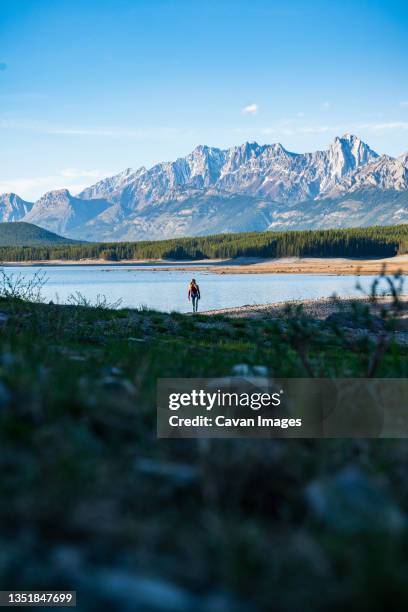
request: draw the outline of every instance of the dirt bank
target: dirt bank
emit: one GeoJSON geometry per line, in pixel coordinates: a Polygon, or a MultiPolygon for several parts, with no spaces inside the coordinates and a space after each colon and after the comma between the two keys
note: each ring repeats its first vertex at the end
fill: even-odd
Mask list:
{"type": "Polygon", "coordinates": [[[321,274],[340,275],[354,275],[358,274],[371,275],[380,274],[384,267],[389,274],[394,274],[398,272],[408,273],[408,254],[395,257],[382,259],[358,259],[336,258],[286,258],[244,263],[240,262],[229,264],[218,264],[212,271],[224,274],[267,273],[321,274]]]}

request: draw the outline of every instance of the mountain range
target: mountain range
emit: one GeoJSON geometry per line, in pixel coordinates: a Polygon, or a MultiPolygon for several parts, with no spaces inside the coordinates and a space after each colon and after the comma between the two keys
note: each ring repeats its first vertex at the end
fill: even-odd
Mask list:
{"type": "Polygon", "coordinates": [[[280,144],[260,145],[254,142],[223,149],[200,145],[188,155],[173,162],[159,163],[151,168],[127,169],[119,174],[102,180],[74,196],[64,189],[48,192],[34,203],[26,202],[13,193],[0,196],[0,221],[25,221],[72,238],[96,241],[154,239],[179,236],[242,231],[331,228],[383,225],[408,222],[408,153],[396,158],[378,154],[356,136],[348,134],[335,138],[328,149],[311,153],[296,153],[288,151],[280,144]]]}

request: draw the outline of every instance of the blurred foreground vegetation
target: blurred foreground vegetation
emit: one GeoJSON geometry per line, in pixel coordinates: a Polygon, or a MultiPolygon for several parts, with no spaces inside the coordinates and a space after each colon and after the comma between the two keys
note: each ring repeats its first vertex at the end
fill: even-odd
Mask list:
{"type": "Polygon", "coordinates": [[[406,377],[408,373],[408,348],[391,341],[379,347],[368,312],[359,310],[352,316],[364,318],[366,331],[350,341],[335,324],[314,321],[298,310],[289,309],[281,319],[234,319],[141,311],[31,303],[9,296],[0,300],[0,458],[2,465],[0,484],[0,572],[2,589],[77,589],[79,610],[160,611],[311,610],[405,610],[408,604],[408,534],[406,516],[408,510],[407,443],[400,440],[156,440],[156,380],[160,377],[205,377],[230,375],[237,364],[264,366],[271,376],[359,376],[406,377]]]}

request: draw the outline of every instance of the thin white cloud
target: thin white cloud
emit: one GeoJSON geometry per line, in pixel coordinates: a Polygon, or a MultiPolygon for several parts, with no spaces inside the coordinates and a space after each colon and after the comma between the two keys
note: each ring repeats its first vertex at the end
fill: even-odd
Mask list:
{"type": "Polygon", "coordinates": [[[382,112],[370,112],[366,113],[362,113],[362,115],[360,116],[371,119],[376,118],[380,118],[384,117],[384,113],[382,112]]]}
{"type": "Polygon", "coordinates": [[[67,168],[60,171],[61,176],[72,179],[85,178],[96,179],[100,178],[102,174],[100,170],[82,170],[74,168],[67,168]]]}
{"type": "Polygon", "coordinates": [[[279,132],[276,128],[266,127],[267,128],[262,128],[260,131],[261,134],[266,135],[271,135],[279,133],[279,132]]]}
{"type": "Polygon", "coordinates": [[[51,127],[49,128],[42,128],[44,132],[49,134],[75,136],[115,137],[134,137],[140,139],[178,135],[179,130],[172,128],[156,128],[138,129],[116,128],[79,128],[51,127]]]}
{"type": "Polygon", "coordinates": [[[320,109],[322,110],[326,110],[330,108],[331,108],[331,102],[329,101],[325,101],[320,105],[320,109]]]}
{"type": "Polygon", "coordinates": [[[255,114],[258,112],[259,108],[257,104],[253,103],[250,104],[242,108],[242,114],[255,114]]]}
{"type": "Polygon", "coordinates": [[[303,118],[305,115],[305,113],[301,111],[300,111],[296,113],[296,117],[299,118],[303,118]]]}
{"type": "Polygon", "coordinates": [[[382,123],[372,123],[362,124],[358,126],[358,129],[366,129],[377,132],[381,131],[394,130],[408,130],[408,122],[384,122],[382,123]]]}
{"type": "Polygon", "coordinates": [[[75,136],[133,138],[141,140],[148,139],[153,139],[172,138],[187,134],[191,135],[191,130],[162,126],[153,126],[145,128],[103,127],[53,126],[35,122],[22,122],[4,119],[0,121],[0,129],[23,130],[32,131],[44,134],[57,135],[75,136]]]}
{"type": "Polygon", "coordinates": [[[32,177],[19,177],[14,179],[0,180],[0,193],[16,193],[24,199],[33,201],[39,198],[46,192],[57,189],[67,189],[74,194],[78,193],[94,182],[107,176],[113,173],[96,170],[81,170],[70,168],[61,170],[57,173],[52,175],[32,177]]]}
{"type": "Polygon", "coordinates": [[[251,129],[247,128],[236,128],[231,131],[235,134],[247,136],[258,134],[264,136],[292,136],[298,134],[321,134],[330,133],[339,134],[347,131],[344,126],[332,125],[334,126],[326,125],[290,125],[287,121],[282,124],[275,126],[268,126],[251,129]]]}
{"type": "Polygon", "coordinates": [[[279,136],[280,135],[310,135],[329,134],[340,135],[344,133],[358,133],[363,130],[375,132],[398,130],[403,131],[408,130],[408,122],[400,121],[378,122],[371,122],[359,124],[333,125],[324,124],[322,125],[313,125],[294,123],[288,121],[284,121],[279,124],[275,125],[243,130],[237,129],[232,131],[236,133],[258,134],[266,136],[271,135],[279,136]]]}
{"type": "Polygon", "coordinates": [[[340,133],[343,129],[339,126],[302,126],[298,128],[297,127],[296,132],[304,134],[320,134],[333,132],[334,133],[340,133]]]}
{"type": "Polygon", "coordinates": [[[269,127],[265,127],[267,128],[262,128],[259,130],[260,134],[265,135],[281,135],[290,136],[295,134],[295,133],[294,129],[290,128],[282,127],[277,128],[269,127]]]}
{"type": "Polygon", "coordinates": [[[408,108],[408,101],[401,101],[400,103],[400,107],[403,108],[408,108]]]}

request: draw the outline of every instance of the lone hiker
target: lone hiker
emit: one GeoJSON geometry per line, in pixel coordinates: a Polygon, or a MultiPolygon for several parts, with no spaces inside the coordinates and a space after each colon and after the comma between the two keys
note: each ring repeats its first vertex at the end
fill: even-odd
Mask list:
{"type": "Polygon", "coordinates": [[[189,285],[188,296],[188,300],[192,299],[193,312],[197,312],[198,306],[198,301],[200,298],[200,290],[198,284],[197,284],[195,279],[192,279],[189,285]]]}

